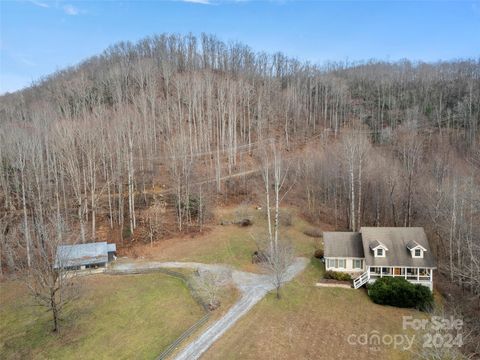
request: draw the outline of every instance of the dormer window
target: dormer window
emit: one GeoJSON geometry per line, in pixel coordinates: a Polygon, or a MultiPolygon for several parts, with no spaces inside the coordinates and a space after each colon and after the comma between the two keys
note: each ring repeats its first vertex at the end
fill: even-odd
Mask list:
{"type": "Polygon", "coordinates": [[[417,259],[422,259],[423,257],[423,253],[428,250],[426,249],[421,245],[415,241],[411,240],[412,241],[409,241],[407,245],[407,249],[410,250],[411,255],[412,253],[412,258],[417,259]]]}
{"type": "Polygon", "coordinates": [[[424,252],[428,250],[415,241],[411,240],[407,245],[408,250],[410,250],[412,258],[423,258],[424,256],[424,252]]]}
{"type": "Polygon", "coordinates": [[[422,248],[422,247],[419,246],[411,250],[411,254],[413,258],[423,258],[424,256],[424,251],[427,251],[422,248]]]}
{"type": "Polygon", "coordinates": [[[383,244],[378,241],[374,241],[369,244],[370,249],[372,250],[375,257],[386,257],[386,251],[388,251],[388,248],[383,244]]]}

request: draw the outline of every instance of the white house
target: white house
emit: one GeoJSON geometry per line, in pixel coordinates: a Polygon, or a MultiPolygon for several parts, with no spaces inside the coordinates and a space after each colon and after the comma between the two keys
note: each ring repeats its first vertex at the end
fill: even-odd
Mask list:
{"type": "Polygon", "coordinates": [[[430,250],[427,238],[423,228],[419,227],[362,227],[360,232],[324,232],[324,253],[326,270],[345,272],[358,275],[354,280],[354,287],[358,288],[367,283],[372,283],[377,279],[385,276],[402,277],[413,283],[418,283],[433,289],[433,271],[436,267],[434,257],[430,250]]]}

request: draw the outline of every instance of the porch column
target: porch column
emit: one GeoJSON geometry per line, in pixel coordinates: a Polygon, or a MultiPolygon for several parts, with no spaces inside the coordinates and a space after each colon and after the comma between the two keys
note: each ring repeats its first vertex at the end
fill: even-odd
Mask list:
{"type": "Polygon", "coordinates": [[[417,281],[421,280],[419,278],[419,268],[417,268],[417,281]]]}

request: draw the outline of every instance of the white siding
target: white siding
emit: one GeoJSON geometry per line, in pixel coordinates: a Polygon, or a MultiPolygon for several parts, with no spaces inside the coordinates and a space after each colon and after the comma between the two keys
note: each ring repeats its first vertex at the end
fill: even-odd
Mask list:
{"type": "Polygon", "coordinates": [[[365,267],[365,262],[363,258],[348,258],[346,257],[342,258],[338,257],[340,258],[325,258],[325,264],[326,270],[336,271],[341,272],[359,272],[364,271],[365,267]],[[345,260],[346,265],[345,268],[336,267],[328,260],[345,260]],[[362,260],[362,268],[354,268],[353,263],[355,262],[352,260],[362,260]]]}

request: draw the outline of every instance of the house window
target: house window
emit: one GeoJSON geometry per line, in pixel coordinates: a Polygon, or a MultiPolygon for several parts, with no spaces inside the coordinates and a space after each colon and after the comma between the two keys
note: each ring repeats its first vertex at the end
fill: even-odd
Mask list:
{"type": "Polygon", "coordinates": [[[362,269],[363,267],[363,260],[359,259],[353,259],[353,268],[356,269],[362,269]]]}
{"type": "Polygon", "coordinates": [[[420,257],[422,256],[421,251],[421,249],[415,249],[415,257],[420,257]]]}
{"type": "Polygon", "coordinates": [[[378,257],[382,257],[384,253],[382,252],[385,251],[381,248],[378,248],[376,251],[378,257]]]}
{"type": "Polygon", "coordinates": [[[346,259],[328,259],[327,262],[327,267],[330,268],[346,268],[346,259]]]}
{"type": "Polygon", "coordinates": [[[338,262],[338,260],[336,259],[329,259],[328,262],[328,267],[331,268],[337,268],[338,262]]]}

